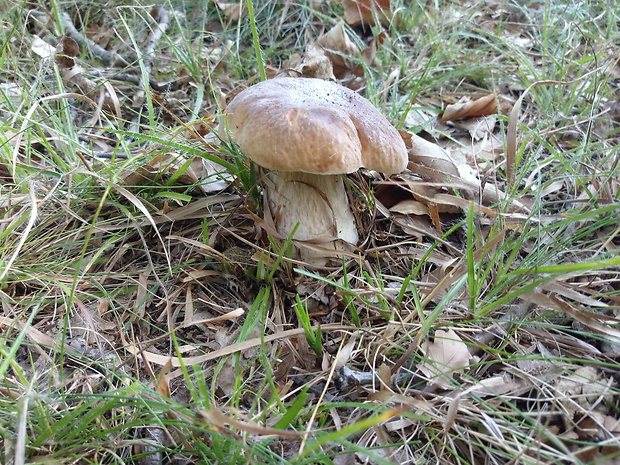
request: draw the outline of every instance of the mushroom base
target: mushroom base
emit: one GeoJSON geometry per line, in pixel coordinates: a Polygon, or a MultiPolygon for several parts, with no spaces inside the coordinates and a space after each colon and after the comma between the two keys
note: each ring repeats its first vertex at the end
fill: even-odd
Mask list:
{"type": "MultiPolygon", "coordinates": [[[[288,237],[299,222],[293,240],[317,245],[324,249],[347,250],[347,244],[357,245],[359,238],[355,218],[350,208],[344,183],[341,175],[320,175],[298,172],[272,172],[267,175],[268,183],[266,190],[267,201],[277,232],[284,237],[288,237]]],[[[300,258],[312,264],[326,263],[327,253],[303,245],[300,249],[300,258]]]]}

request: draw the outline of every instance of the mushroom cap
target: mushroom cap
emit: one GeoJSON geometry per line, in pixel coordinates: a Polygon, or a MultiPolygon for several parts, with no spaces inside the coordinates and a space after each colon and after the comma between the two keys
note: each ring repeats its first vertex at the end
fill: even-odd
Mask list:
{"type": "MultiPolygon", "coordinates": [[[[408,161],[407,149],[399,133],[389,122],[368,100],[351,90],[332,82],[319,79],[282,77],[259,83],[240,92],[227,106],[228,128],[232,141],[239,145],[242,152],[258,164],[268,169],[282,171],[298,171],[317,174],[344,174],[353,172],[362,167],[389,174],[404,171],[408,161]]],[[[226,125],[220,125],[220,136],[226,137],[226,125]]]]}

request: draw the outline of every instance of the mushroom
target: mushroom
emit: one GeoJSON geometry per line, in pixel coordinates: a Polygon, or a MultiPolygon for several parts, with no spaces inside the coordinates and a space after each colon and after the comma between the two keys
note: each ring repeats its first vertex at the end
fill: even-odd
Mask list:
{"type": "MultiPolygon", "coordinates": [[[[353,91],[329,81],[319,79],[282,77],[259,83],[240,92],[227,106],[228,125],[220,124],[220,136],[224,139],[228,135],[244,154],[259,165],[270,170],[265,189],[265,195],[277,232],[284,237],[288,237],[299,224],[293,239],[316,244],[328,249],[345,250],[347,242],[356,246],[359,240],[355,218],[350,208],[342,176],[364,168],[390,174],[401,172],[408,164],[407,150],[399,133],[369,101],[353,91]]],[[[300,257],[314,264],[321,261],[316,251],[300,249],[300,257]]]]}

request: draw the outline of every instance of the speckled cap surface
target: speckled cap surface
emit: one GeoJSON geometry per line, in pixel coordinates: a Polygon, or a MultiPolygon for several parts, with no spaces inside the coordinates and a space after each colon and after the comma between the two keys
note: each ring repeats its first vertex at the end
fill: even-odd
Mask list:
{"type": "Polygon", "coordinates": [[[258,164],[268,169],[282,171],[297,171],[319,174],[344,174],[353,172],[362,167],[389,174],[398,173],[405,169],[408,159],[406,147],[399,133],[389,122],[368,100],[351,90],[335,83],[319,79],[282,77],[259,83],[240,92],[227,106],[228,126],[220,124],[220,136],[226,138],[228,128],[232,141],[239,145],[242,152],[258,164]]]}

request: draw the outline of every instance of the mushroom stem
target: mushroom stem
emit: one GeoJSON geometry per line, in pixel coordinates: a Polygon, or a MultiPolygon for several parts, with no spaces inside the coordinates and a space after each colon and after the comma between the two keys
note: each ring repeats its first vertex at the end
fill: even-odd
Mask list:
{"type": "MultiPolygon", "coordinates": [[[[275,171],[268,174],[269,182],[266,189],[266,196],[276,229],[282,236],[287,237],[292,233],[298,222],[299,224],[294,236],[294,240],[312,243],[330,249],[345,250],[347,243],[357,245],[359,238],[355,218],[349,206],[346,190],[341,175],[321,175],[299,172],[287,172],[275,171]]],[[[316,265],[323,258],[316,250],[300,249],[300,257],[316,265]]]]}

